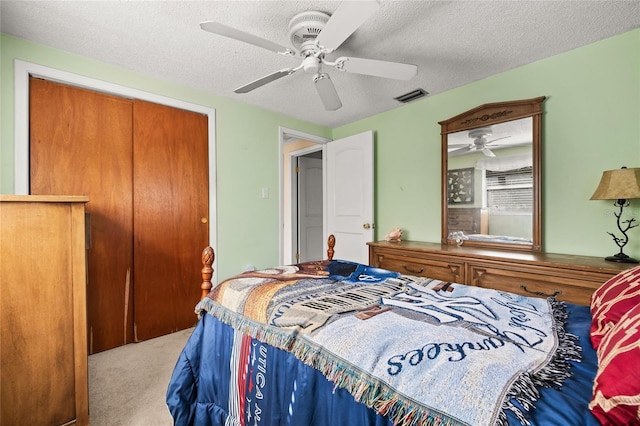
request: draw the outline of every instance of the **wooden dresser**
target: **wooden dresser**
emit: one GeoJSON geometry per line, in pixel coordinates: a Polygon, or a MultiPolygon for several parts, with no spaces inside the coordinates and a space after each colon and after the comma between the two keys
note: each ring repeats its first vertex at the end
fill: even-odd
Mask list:
{"type": "Polygon", "coordinates": [[[542,253],[513,252],[465,247],[448,246],[437,243],[403,241],[398,243],[382,242],[369,242],[369,263],[374,266],[399,272],[405,274],[423,276],[441,280],[512,292],[524,295],[542,297],[555,296],[557,299],[588,306],[592,292],[611,277],[635,265],[607,262],[603,258],[582,256],[542,253]]]}
{"type": "Polygon", "coordinates": [[[56,196],[24,196],[0,195],[0,317],[2,332],[0,339],[0,425],[89,425],[87,360],[85,204],[88,197],[56,196]]]}

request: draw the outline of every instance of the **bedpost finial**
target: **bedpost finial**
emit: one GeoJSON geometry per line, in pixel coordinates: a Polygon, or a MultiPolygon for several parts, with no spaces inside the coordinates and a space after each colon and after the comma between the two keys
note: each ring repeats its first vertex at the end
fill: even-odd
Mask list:
{"type": "Polygon", "coordinates": [[[213,274],[213,270],[212,265],[215,259],[215,254],[213,248],[210,246],[208,246],[203,250],[201,260],[202,258],[203,267],[201,273],[203,281],[201,285],[201,299],[207,296],[210,291],[212,287],[211,279],[213,274]]]}
{"type": "Polygon", "coordinates": [[[327,254],[328,260],[332,260],[334,255],[335,240],[335,236],[331,233],[328,238],[328,247],[327,254]]]}

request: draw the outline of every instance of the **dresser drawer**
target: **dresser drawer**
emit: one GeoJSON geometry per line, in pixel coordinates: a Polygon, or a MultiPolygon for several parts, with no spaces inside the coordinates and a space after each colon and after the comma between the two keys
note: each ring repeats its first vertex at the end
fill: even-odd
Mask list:
{"type": "Polygon", "coordinates": [[[373,257],[373,265],[381,268],[399,272],[403,274],[426,277],[444,281],[460,283],[464,282],[464,264],[452,262],[444,258],[434,258],[424,259],[416,257],[410,257],[380,252],[376,252],[373,257]]]}
{"type": "Polygon", "coordinates": [[[555,270],[546,267],[544,271],[524,267],[512,269],[503,265],[493,265],[468,264],[467,271],[469,283],[479,287],[488,288],[515,293],[526,296],[541,297],[547,297],[554,296],[559,300],[582,305],[589,305],[591,294],[605,281],[595,281],[586,279],[578,274],[572,276],[563,270],[555,270]]]}

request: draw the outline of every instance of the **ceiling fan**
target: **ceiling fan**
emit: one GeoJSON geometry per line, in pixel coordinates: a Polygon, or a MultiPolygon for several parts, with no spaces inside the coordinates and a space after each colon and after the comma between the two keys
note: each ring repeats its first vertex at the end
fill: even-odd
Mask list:
{"type": "Polygon", "coordinates": [[[339,109],[342,104],[334,85],[327,73],[323,72],[323,67],[333,67],[338,70],[352,73],[403,80],[409,80],[417,74],[417,65],[351,57],[339,57],[333,62],[328,61],[324,56],[333,52],[371,16],[380,8],[377,0],[366,1],[343,1],[332,15],[317,11],[307,11],[296,15],[289,21],[289,36],[294,49],[289,48],[262,38],[213,21],[204,21],[199,25],[203,30],[258,46],[285,56],[295,56],[297,51],[303,59],[301,64],[295,67],[282,69],[260,78],[234,90],[235,93],[246,93],[276,80],[290,75],[300,70],[313,75],[312,81],[326,110],[333,111],[339,109]]]}
{"type": "MultiPolygon", "coordinates": [[[[469,144],[465,144],[461,148],[455,149],[449,152],[449,155],[454,156],[461,155],[473,151],[481,151],[485,156],[492,157],[496,156],[487,145],[489,145],[497,141],[511,137],[512,136],[506,136],[490,140],[486,139],[493,134],[491,127],[483,127],[469,130],[468,134],[469,138],[473,139],[473,142],[469,144]]],[[[450,145],[450,147],[461,146],[459,145],[450,145]]]]}

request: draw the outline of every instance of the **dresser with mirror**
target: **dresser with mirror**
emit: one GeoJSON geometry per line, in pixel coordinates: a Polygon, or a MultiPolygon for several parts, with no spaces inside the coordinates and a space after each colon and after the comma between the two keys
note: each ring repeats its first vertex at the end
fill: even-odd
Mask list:
{"type": "Polygon", "coordinates": [[[593,291],[610,278],[630,266],[609,262],[597,257],[544,253],[542,237],[542,165],[541,161],[543,108],[545,97],[485,104],[440,122],[442,140],[441,243],[431,243],[411,241],[369,243],[369,263],[374,266],[409,274],[539,297],[554,297],[568,302],[587,305],[593,291]]]}

